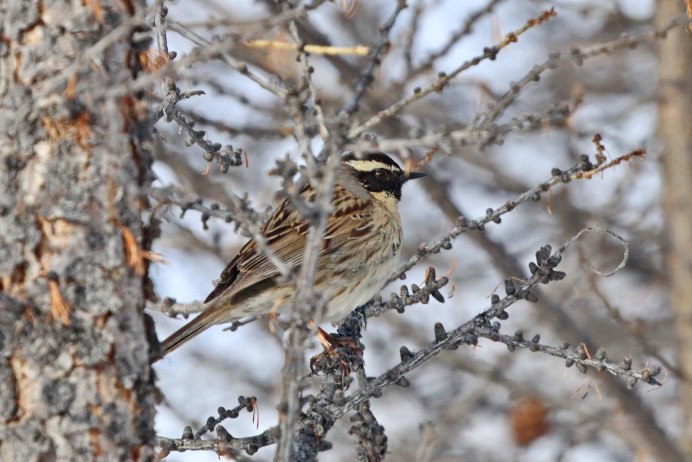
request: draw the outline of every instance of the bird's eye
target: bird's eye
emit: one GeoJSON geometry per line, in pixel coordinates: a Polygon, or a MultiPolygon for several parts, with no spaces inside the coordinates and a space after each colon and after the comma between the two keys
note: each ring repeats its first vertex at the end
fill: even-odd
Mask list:
{"type": "Polygon", "coordinates": [[[380,170],[377,170],[375,173],[375,177],[380,180],[385,179],[386,175],[384,171],[380,170]]]}

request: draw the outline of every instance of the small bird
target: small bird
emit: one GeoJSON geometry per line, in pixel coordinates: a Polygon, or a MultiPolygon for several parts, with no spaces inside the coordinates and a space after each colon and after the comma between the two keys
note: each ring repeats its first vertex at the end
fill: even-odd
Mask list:
{"type": "MultiPolygon", "coordinates": [[[[313,321],[320,322],[338,321],[376,295],[397,267],[402,239],[402,229],[398,207],[403,185],[409,180],[423,177],[424,173],[406,172],[386,154],[379,153],[345,154],[336,172],[332,200],[332,211],[328,218],[317,263],[314,288],[326,301],[326,308],[313,321]]],[[[243,317],[279,311],[289,303],[294,291],[293,283],[281,281],[279,269],[257,248],[256,241],[252,239],[246,243],[223,271],[215,288],[206,299],[204,311],[162,342],[156,361],[215,324],[237,321],[243,317]]],[[[303,259],[309,225],[288,199],[279,205],[261,231],[266,243],[276,256],[289,266],[299,267],[303,259]]],[[[315,191],[308,185],[300,193],[305,201],[315,201],[315,191]]]]}

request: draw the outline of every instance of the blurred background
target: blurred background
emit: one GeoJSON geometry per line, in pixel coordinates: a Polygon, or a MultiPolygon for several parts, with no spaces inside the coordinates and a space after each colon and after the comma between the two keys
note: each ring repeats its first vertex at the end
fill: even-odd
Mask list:
{"type": "MultiPolygon", "coordinates": [[[[391,388],[371,403],[373,412],[386,431],[390,461],[573,461],[677,460],[670,447],[692,445],[689,375],[689,353],[681,340],[692,328],[691,314],[676,330],[675,318],[685,320],[667,255],[680,246],[666,205],[680,169],[690,178],[689,161],[666,168],[670,130],[689,142],[691,126],[673,110],[679,99],[662,100],[663,86],[678,63],[692,63],[690,36],[682,25],[664,39],[651,37],[636,47],[614,47],[580,63],[566,58],[524,87],[490,125],[537,119],[486,143],[422,145],[411,142],[408,149],[389,151],[401,164],[421,166],[430,176],[406,186],[401,206],[405,235],[404,259],[414,254],[419,245],[442,237],[460,215],[475,219],[551,177],[551,168],[568,169],[583,154],[596,155],[592,137],[601,133],[608,160],[641,148],[648,152],[592,178],[554,187],[538,201],[524,204],[503,217],[502,223],[459,236],[451,249],[427,258],[407,274],[406,284],[422,283],[427,265],[450,277],[445,304],[417,305],[370,320],[364,334],[366,374],[376,376],[399,362],[399,346],[416,350],[432,341],[435,321],[453,329],[489,306],[492,293],[502,293],[504,279],[527,277],[527,266],[542,245],[558,246],[588,225],[609,229],[629,240],[630,256],[625,269],[608,278],[597,277],[591,266],[607,272],[622,259],[622,247],[603,235],[589,234],[568,252],[560,268],[568,278],[540,289],[537,303],[520,302],[512,307],[502,332],[523,331],[526,338],[541,334],[541,342],[555,346],[585,342],[591,354],[603,347],[614,363],[629,355],[635,369],[655,363],[664,367],[665,385],[658,389],[641,383],[628,392],[626,379],[593,370],[583,374],[558,359],[481,340],[478,346],[446,351],[408,375],[410,388],[391,388]]],[[[568,57],[574,47],[584,51],[630,36],[647,34],[684,15],[683,1],[624,0],[618,1],[410,0],[389,33],[391,45],[353,117],[359,123],[476,56],[551,7],[558,16],[531,29],[497,55],[461,73],[440,93],[432,93],[369,131],[383,143],[478,126],[479,117],[555,50],[568,57]]],[[[222,173],[215,164],[205,177],[206,162],[199,147],[188,147],[176,124],[158,121],[156,187],[175,185],[206,204],[229,208],[228,194],[246,195],[259,212],[274,206],[281,178],[268,175],[276,160],[288,156],[301,164],[290,112],[277,98],[219,60],[208,60],[180,70],[175,81],[182,91],[205,91],[177,105],[212,141],[246,150],[248,164],[222,173]]],[[[248,412],[223,424],[233,436],[250,436],[276,424],[283,361],[282,332],[269,330],[269,321],[261,319],[230,333],[217,326],[155,365],[164,397],[157,419],[157,434],[177,438],[187,424],[197,430],[219,406],[234,407],[240,395],[258,397],[259,421],[248,412]]],[[[183,302],[204,300],[224,267],[248,238],[222,219],[203,220],[198,212],[162,202],[163,233],[153,248],[168,261],[151,269],[157,295],[183,302]]],[[[285,24],[272,27],[259,21],[280,15],[281,7],[270,1],[166,1],[169,49],[183,57],[206,41],[238,34],[245,39],[292,41],[285,24]]],[[[375,47],[383,40],[379,29],[396,9],[397,1],[338,0],[321,4],[299,21],[301,35],[308,44],[375,47]]],[[[327,116],[333,116],[352,96],[358,77],[371,62],[367,56],[311,54],[312,76],[327,116]]],[[[228,52],[277,84],[300,77],[294,51],[238,46],[228,52]]],[[[357,457],[347,418],[327,436],[335,448],[322,454],[320,461],[351,461],[357,457]]],[[[154,313],[159,339],[171,333],[185,321],[154,313]]],[[[217,461],[217,454],[187,452],[168,455],[169,461],[217,461]]],[[[272,460],[274,447],[261,449],[251,460],[272,460]]],[[[383,297],[399,290],[400,280],[383,289],[383,297]]],[[[317,151],[322,143],[315,132],[312,143],[317,151]]]]}

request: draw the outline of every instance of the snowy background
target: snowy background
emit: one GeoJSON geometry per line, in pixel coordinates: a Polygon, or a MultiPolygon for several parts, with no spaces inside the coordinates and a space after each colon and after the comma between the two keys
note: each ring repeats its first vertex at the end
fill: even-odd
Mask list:
{"type": "MultiPolygon", "coordinates": [[[[525,273],[507,273],[471,233],[457,239],[452,250],[430,257],[407,274],[407,284],[422,282],[426,266],[434,266],[440,275],[450,271],[454,293],[443,305],[435,301],[370,320],[364,336],[366,372],[373,377],[399,362],[399,346],[418,349],[433,339],[433,323],[440,321],[451,330],[488,306],[491,293],[501,292],[504,278],[526,276],[526,266],[540,246],[549,243],[555,247],[589,224],[611,229],[630,241],[632,259],[626,269],[607,279],[594,277],[588,267],[611,269],[620,260],[620,247],[602,236],[587,236],[561,265],[569,277],[540,291],[540,304],[520,303],[512,307],[502,330],[510,334],[521,328],[527,338],[540,333],[542,342],[556,346],[583,341],[554,321],[557,311],[589,335],[591,352],[602,346],[614,362],[631,354],[636,368],[657,360],[652,353],[676,362],[662,250],[660,149],[656,142],[656,73],[655,42],[586,61],[582,67],[566,62],[526,88],[501,119],[539,112],[563,102],[577,107],[564,125],[508,135],[502,145],[457,147],[434,155],[426,168],[464,215],[474,219],[550,177],[551,167],[569,168],[581,153],[594,154],[592,134],[601,133],[611,158],[643,147],[649,154],[589,180],[558,186],[538,202],[522,205],[484,232],[504,261],[518,262],[525,273]],[[613,308],[635,329],[613,318],[613,308]],[[656,351],[642,347],[642,336],[656,351]]],[[[596,370],[584,375],[555,358],[526,351],[508,352],[506,346],[481,339],[479,346],[447,351],[409,375],[410,388],[391,388],[371,405],[389,440],[389,460],[572,461],[653,460],[653,450],[636,431],[637,409],[627,409],[607,387],[603,388],[596,370]],[[532,396],[546,411],[547,431],[521,446],[511,426],[515,407],[532,396]]],[[[466,71],[440,94],[433,94],[371,131],[382,139],[408,137],[412,128],[427,131],[462,127],[555,49],[567,54],[572,46],[585,48],[653,30],[654,1],[500,1],[428,71],[408,79],[406,43],[413,30],[410,59],[414,67],[448,42],[450,36],[489,1],[411,1],[391,32],[392,47],[356,117],[361,121],[475,55],[547,8],[555,7],[558,17],[531,30],[497,56],[466,71]]],[[[280,179],[267,175],[275,160],[289,154],[299,162],[297,145],[290,134],[292,121],[276,98],[219,61],[208,61],[181,72],[176,81],[181,89],[206,91],[180,106],[209,120],[197,123],[213,141],[244,148],[249,156],[249,167],[233,168],[224,175],[214,166],[207,178],[199,174],[207,168],[198,147],[187,148],[174,123],[158,122],[157,187],[175,183],[210,202],[225,203],[226,192],[247,193],[258,211],[270,206],[280,179]]],[[[234,407],[239,395],[258,397],[259,424],[247,412],[223,424],[233,436],[249,436],[276,425],[282,363],[281,332],[272,333],[264,319],[229,333],[216,326],[155,365],[164,399],[155,426],[159,435],[178,438],[187,424],[197,430],[219,406],[234,407]]],[[[205,231],[199,213],[171,207],[164,215],[163,235],[154,249],[168,260],[150,271],[158,294],[185,302],[205,299],[223,268],[247,239],[230,224],[211,218],[205,231]]],[[[310,25],[336,46],[375,45],[379,40],[377,29],[394,10],[395,1],[343,1],[326,3],[308,16],[310,25]]],[[[168,20],[208,38],[234,29],[200,27],[202,22],[225,20],[239,25],[272,15],[266,1],[170,1],[168,20]]],[[[432,241],[454,225],[448,214],[433,203],[424,182],[407,184],[401,206],[405,235],[404,258],[414,254],[419,243],[432,241]]],[[[657,424],[673,439],[682,417],[675,403],[676,381],[672,373],[661,390],[639,384],[632,393],[654,412],[657,424]]],[[[313,55],[314,79],[327,108],[336,109],[348,99],[357,76],[344,76],[331,59],[313,55]]],[[[348,419],[344,419],[327,437],[336,447],[320,456],[323,461],[355,460],[354,437],[348,435],[348,419]]],[[[245,59],[267,70],[295,73],[295,53],[257,51],[245,59]]],[[[153,312],[159,338],[164,338],[184,323],[153,312]]],[[[168,48],[183,56],[195,46],[189,39],[170,31],[168,48]]],[[[217,454],[187,452],[168,455],[168,461],[217,461],[217,454]]],[[[285,29],[278,26],[253,38],[291,40],[285,29]]],[[[367,66],[367,56],[341,58],[357,70],[367,66]]],[[[272,460],[274,447],[261,449],[252,460],[272,460]]],[[[399,281],[384,289],[383,295],[398,291],[399,281]]],[[[317,344],[305,359],[319,351],[317,344]]]]}

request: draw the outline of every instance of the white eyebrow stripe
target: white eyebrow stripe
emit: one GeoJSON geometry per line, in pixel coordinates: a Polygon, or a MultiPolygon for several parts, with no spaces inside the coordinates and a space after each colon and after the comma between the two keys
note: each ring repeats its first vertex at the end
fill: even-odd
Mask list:
{"type": "Polygon", "coordinates": [[[377,169],[384,169],[393,172],[397,173],[401,171],[401,170],[391,165],[385,164],[381,162],[377,161],[369,160],[360,160],[356,159],[347,161],[346,163],[355,169],[362,172],[368,172],[373,171],[377,169]]]}

